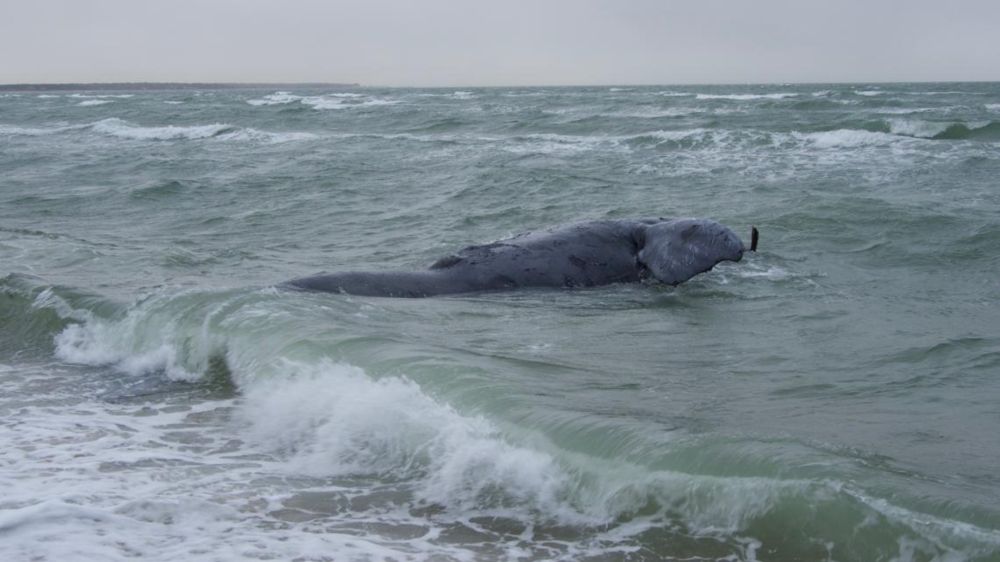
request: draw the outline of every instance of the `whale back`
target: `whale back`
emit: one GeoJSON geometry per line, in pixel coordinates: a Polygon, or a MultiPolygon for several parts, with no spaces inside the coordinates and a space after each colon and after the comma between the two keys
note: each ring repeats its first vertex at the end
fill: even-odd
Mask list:
{"type": "Polygon", "coordinates": [[[644,238],[642,246],[638,253],[638,259],[656,279],[665,284],[676,285],[685,281],[696,275],[710,270],[721,261],[741,261],[745,245],[732,230],[717,222],[705,219],[684,218],[666,221],[644,226],[643,232],[644,238]]]}

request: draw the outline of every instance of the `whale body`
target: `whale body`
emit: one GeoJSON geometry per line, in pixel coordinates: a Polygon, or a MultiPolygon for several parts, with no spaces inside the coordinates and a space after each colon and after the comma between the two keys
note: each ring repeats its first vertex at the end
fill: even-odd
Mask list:
{"type": "MultiPolygon", "coordinates": [[[[485,291],[497,291],[531,287],[589,287],[618,283],[633,283],[649,279],[670,285],[676,285],[712,268],[721,261],[740,261],[746,248],[738,236],[726,226],[708,219],[661,219],[587,221],[524,234],[489,244],[469,246],[432,264],[429,269],[420,271],[353,272],[327,273],[291,280],[284,285],[300,290],[334,292],[365,296],[418,297],[485,291]]],[[[751,250],[755,250],[757,233],[754,228],[751,250]]]]}

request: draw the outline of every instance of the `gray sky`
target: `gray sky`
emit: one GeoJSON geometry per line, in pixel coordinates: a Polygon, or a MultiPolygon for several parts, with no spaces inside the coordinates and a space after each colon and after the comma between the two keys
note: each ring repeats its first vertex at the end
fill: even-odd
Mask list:
{"type": "Polygon", "coordinates": [[[356,0],[4,0],[0,12],[0,83],[135,81],[326,81],[398,86],[432,86],[695,83],[1000,80],[1000,0],[831,1],[789,0],[533,0],[356,0]]]}

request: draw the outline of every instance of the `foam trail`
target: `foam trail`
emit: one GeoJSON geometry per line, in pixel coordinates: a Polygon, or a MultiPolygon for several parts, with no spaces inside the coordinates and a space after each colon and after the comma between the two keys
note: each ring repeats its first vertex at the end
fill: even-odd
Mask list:
{"type": "Polygon", "coordinates": [[[184,139],[189,140],[209,138],[234,129],[231,125],[217,123],[208,125],[180,126],[171,125],[155,127],[146,127],[136,126],[118,118],[109,118],[93,124],[92,129],[96,132],[120,138],[135,140],[179,140],[184,139]]]}
{"type": "Polygon", "coordinates": [[[706,100],[734,100],[738,101],[759,100],[772,99],[772,100],[789,98],[798,96],[798,93],[784,93],[754,94],[697,94],[695,99],[706,100]]]}

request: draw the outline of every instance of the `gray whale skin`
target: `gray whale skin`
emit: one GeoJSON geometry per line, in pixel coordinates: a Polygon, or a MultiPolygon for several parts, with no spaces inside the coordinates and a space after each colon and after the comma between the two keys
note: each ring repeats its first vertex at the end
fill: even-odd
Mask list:
{"type": "MultiPolygon", "coordinates": [[[[740,261],[746,248],[734,232],[720,223],[706,219],[672,219],[602,220],[578,223],[520,235],[489,244],[469,246],[452,255],[442,258],[423,271],[351,272],[323,274],[291,280],[283,286],[302,290],[345,293],[355,295],[397,297],[421,297],[482,291],[496,291],[530,287],[587,287],[652,279],[668,285],[676,285],[712,268],[721,261],[740,261]]],[[[752,251],[756,249],[756,229],[753,229],[752,251]]]]}

